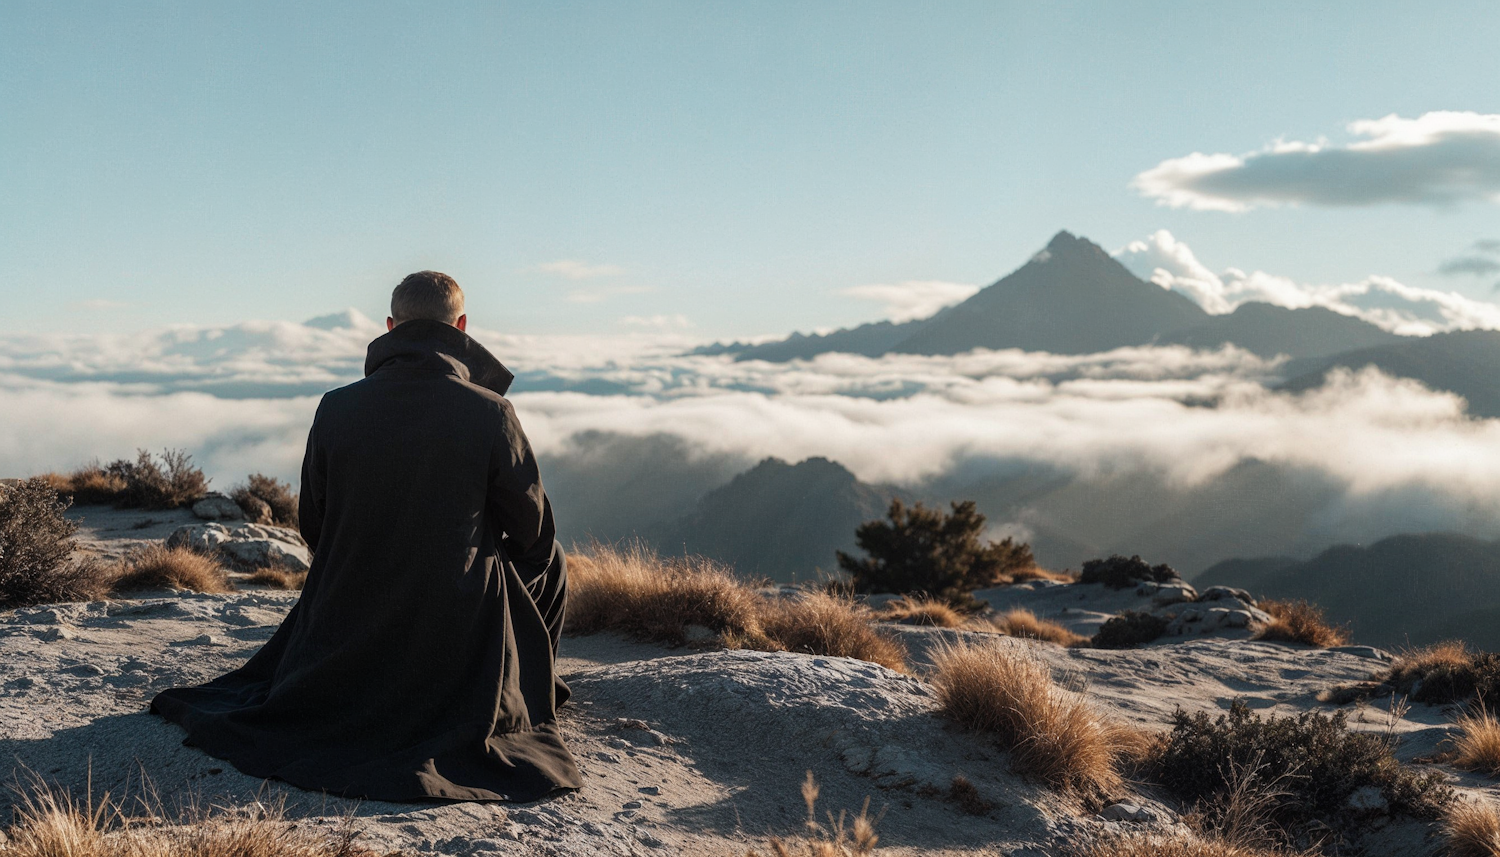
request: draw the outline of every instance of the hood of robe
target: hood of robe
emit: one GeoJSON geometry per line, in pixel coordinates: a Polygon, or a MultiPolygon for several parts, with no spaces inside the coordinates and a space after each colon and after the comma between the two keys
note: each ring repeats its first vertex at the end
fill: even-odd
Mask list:
{"type": "Polygon", "coordinates": [[[505,396],[515,376],[482,345],[459,329],[441,321],[419,319],[405,322],[370,343],[364,369],[366,377],[384,367],[424,369],[444,371],[505,396]]]}

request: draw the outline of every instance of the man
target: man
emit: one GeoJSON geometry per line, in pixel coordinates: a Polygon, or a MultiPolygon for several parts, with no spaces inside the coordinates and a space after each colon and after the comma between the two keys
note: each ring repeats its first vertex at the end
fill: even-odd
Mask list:
{"type": "Polygon", "coordinates": [[[393,293],[387,333],[369,344],[364,379],[324,395],[309,435],[301,478],[300,526],[314,559],[301,597],[272,638],[241,668],[199,687],[166,689],[152,701],[151,710],[185,727],[187,743],[230,762],[246,773],[352,797],[377,799],[534,800],[581,782],[554,720],[569,690],[554,674],[554,661],[564,616],[566,570],[533,453],[505,393],[514,376],[467,334],[462,291],[450,276],[427,270],[405,278],[393,293]]]}

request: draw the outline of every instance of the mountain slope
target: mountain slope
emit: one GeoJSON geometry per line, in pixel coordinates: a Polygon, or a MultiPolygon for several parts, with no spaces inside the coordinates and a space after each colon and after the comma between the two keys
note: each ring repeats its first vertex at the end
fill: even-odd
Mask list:
{"type": "Polygon", "coordinates": [[[1419,338],[1404,338],[1396,343],[1344,353],[1322,361],[1313,361],[1289,367],[1290,378],[1281,388],[1290,391],[1302,391],[1322,386],[1330,370],[1336,367],[1358,370],[1373,365],[1388,374],[1418,380],[1430,388],[1456,393],[1468,401],[1470,415],[1486,418],[1500,417],[1500,331],[1472,330],[1440,334],[1419,338]]]}
{"type": "Polygon", "coordinates": [[[1245,586],[1258,596],[1307,599],[1322,606],[1335,622],[1348,623],[1357,642],[1386,647],[1427,644],[1445,639],[1459,639],[1488,650],[1500,650],[1500,626],[1493,621],[1500,612],[1500,543],[1450,533],[1390,536],[1367,547],[1344,545],[1334,547],[1305,562],[1284,564],[1284,560],[1267,560],[1260,569],[1254,569],[1254,561],[1230,560],[1207,569],[1192,582],[1199,587],[1217,584],[1245,586]],[[1246,568],[1262,571],[1258,580],[1246,580],[1246,568]]]}
{"type": "Polygon", "coordinates": [[[1068,354],[1089,353],[1152,342],[1166,333],[1202,324],[1210,317],[1192,300],[1139,279],[1097,245],[1062,230],[1041,251],[1019,269],[929,321],[891,349],[900,353],[953,354],[976,348],[1010,348],[1068,354]]]}
{"type": "Polygon", "coordinates": [[[1262,302],[1250,302],[1241,305],[1231,314],[1210,317],[1204,324],[1163,335],[1159,341],[1164,344],[1181,344],[1197,349],[1215,349],[1231,343],[1266,358],[1284,354],[1296,358],[1325,357],[1349,351],[1397,343],[1405,339],[1367,322],[1320,307],[1292,309],[1262,302]]]}
{"type": "Polygon", "coordinates": [[[768,577],[779,582],[814,579],[818,569],[832,572],[836,567],[835,550],[854,551],[854,530],[862,522],[883,516],[895,492],[862,483],[842,465],[824,458],[810,458],[795,465],[769,457],[721,487],[704,495],[692,512],[670,524],[654,528],[648,536],[663,552],[703,555],[732,565],[746,577],[768,577]]]}

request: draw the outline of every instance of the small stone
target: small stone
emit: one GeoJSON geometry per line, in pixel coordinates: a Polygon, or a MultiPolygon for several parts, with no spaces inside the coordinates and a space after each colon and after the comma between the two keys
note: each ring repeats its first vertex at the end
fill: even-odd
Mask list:
{"type": "Polygon", "coordinates": [[[638,841],[647,846],[653,848],[660,848],[665,846],[665,842],[651,833],[643,832],[638,835],[638,841]]]}
{"type": "Polygon", "coordinates": [[[639,792],[648,795],[660,795],[660,788],[656,786],[643,786],[638,789],[639,792]]]}
{"type": "Polygon", "coordinates": [[[622,805],[622,809],[638,809],[643,806],[642,802],[638,800],[632,800],[626,802],[622,805]]]}
{"type": "Polygon", "coordinates": [[[1225,586],[1211,586],[1198,595],[1197,600],[1201,602],[1207,602],[1231,599],[1237,599],[1248,605],[1254,605],[1254,599],[1247,590],[1225,586]]]}
{"type": "Polygon", "coordinates": [[[174,646],[224,646],[226,643],[213,635],[205,633],[191,639],[173,643],[174,646]]]}
{"type": "Polygon", "coordinates": [[[617,764],[620,762],[620,758],[616,754],[600,751],[594,753],[595,758],[603,762],[611,764],[617,764]]]}
{"type": "Polygon", "coordinates": [[[1358,812],[1385,813],[1389,811],[1389,803],[1378,786],[1367,785],[1355,790],[1346,801],[1346,805],[1351,809],[1358,812]]]}
{"type": "Polygon", "coordinates": [[[1121,802],[1108,806],[1100,813],[1100,817],[1107,821],[1142,823],[1148,823],[1156,820],[1156,815],[1149,809],[1133,804],[1121,802]]]}
{"type": "Polygon", "coordinates": [[[40,639],[45,642],[54,642],[60,640],[72,640],[77,639],[76,634],[64,626],[58,625],[49,628],[40,635],[40,639]]]}
{"type": "Polygon", "coordinates": [[[3,687],[14,690],[23,690],[31,688],[35,685],[35,681],[29,677],[23,676],[7,681],[3,687]]]}
{"type": "Polygon", "coordinates": [[[76,676],[85,677],[96,677],[104,675],[105,671],[96,665],[88,664],[80,664],[66,668],[63,671],[76,676]]]}

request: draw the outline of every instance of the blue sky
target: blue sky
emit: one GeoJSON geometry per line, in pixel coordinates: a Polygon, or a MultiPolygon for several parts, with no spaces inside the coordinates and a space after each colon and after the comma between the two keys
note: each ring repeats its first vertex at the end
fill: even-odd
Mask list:
{"type": "MultiPolygon", "coordinates": [[[[1245,155],[1280,140],[1351,142],[1350,122],[1444,111],[1500,114],[1499,7],[1489,2],[1424,4],[952,3],[7,3],[0,7],[0,333],[135,330],[171,323],[228,324],[250,318],[301,319],[351,306],[377,317],[395,280],[418,267],[446,269],[465,286],[475,323],[505,333],[614,333],[634,329],[622,320],[685,319],[687,333],[709,339],[851,323],[880,316],[880,307],[838,293],[854,286],[928,279],[981,285],[1017,266],[1061,227],[1115,248],[1167,228],[1211,268],[1259,269],[1306,283],[1337,284],[1377,275],[1490,300],[1496,276],[1438,274],[1441,264],[1500,234],[1494,187],[1455,199],[1347,201],[1313,194],[1298,205],[1252,204],[1241,212],[1165,206],[1131,183],[1140,173],[1195,152],[1245,155]]],[[[1500,154],[1481,150],[1480,171],[1500,154]]]]}

